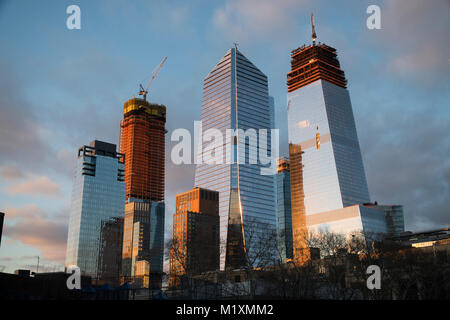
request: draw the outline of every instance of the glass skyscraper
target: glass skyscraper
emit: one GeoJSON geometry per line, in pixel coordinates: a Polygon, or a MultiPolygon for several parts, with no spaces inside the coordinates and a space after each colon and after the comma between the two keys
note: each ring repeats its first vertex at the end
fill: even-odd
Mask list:
{"type": "MultiPolygon", "coordinates": [[[[265,228],[276,230],[274,175],[261,175],[261,168],[266,167],[259,161],[255,164],[249,164],[249,158],[259,153],[259,146],[249,148],[249,141],[244,134],[238,134],[235,138],[224,139],[224,150],[233,150],[235,161],[238,156],[238,143],[245,144],[245,163],[197,164],[195,176],[195,186],[220,192],[219,201],[221,251],[220,269],[235,267],[244,262],[239,258],[233,255],[242,253],[245,246],[250,246],[249,236],[257,232],[264,232],[265,228]],[[229,237],[229,229],[232,230],[233,237],[229,237]],[[239,236],[234,230],[240,230],[239,236]]],[[[267,77],[236,48],[231,48],[204,79],[202,109],[202,132],[215,127],[225,138],[227,129],[241,129],[245,131],[249,129],[268,129],[267,150],[271,153],[270,134],[272,119],[269,105],[268,84],[267,77]]],[[[211,147],[207,144],[203,144],[202,148],[197,151],[204,161],[208,156],[211,147]]]]}
{"type": "Polygon", "coordinates": [[[324,44],[313,45],[299,48],[292,52],[292,71],[288,73],[288,131],[290,144],[299,146],[302,152],[304,203],[306,215],[342,208],[355,204],[360,204],[370,201],[367,183],[349,94],[344,73],[340,67],[335,49],[324,44]]]}
{"type": "Polygon", "coordinates": [[[346,79],[337,57],[336,49],[321,43],[316,44],[316,35],[313,27],[313,45],[299,47],[291,52],[291,70],[287,75],[288,92],[287,97],[288,129],[291,166],[291,183],[293,238],[293,254],[296,261],[302,263],[311,259],[307,241],[310,231],[329,222],[330,230],[350,234],[355,232],[355,227],[362,231],[371,230],[386,231],[384,216],[379,211],[361,207],[362,204],[370,201],[367,183],[346,79]],[[358,214],[353,217],[357,223],[345,220],[351,206],[356,206],[358,214]],[[366,211],[371,211],[371,214],[365,215],[366,211]],[[384,221],[380,225],[377,221],[384,221]],[[321,223],[312,222],[317,220],[321,223]]]}
{"type": "Polygon", "coordinates": [[[99,258],[109,249],[101,247],[108,245],[107,237],[101,233],[105,231],[105,225],[117,223],[117,219],[123,218],[124,214],[125,196],[124,167],[124,155],[116,152],[116,145],[95,140],[90,145],[79,148],[75,174],[73,184],[67,245],[65,266],[75,265],[79,267],[82,274],[98,279],[105,274],[118,273],[117,265],[108,265],[115,270],[107,270],[108,266],[106,260],[99,258]],[[106,265],[101,265],[104,260],[106,265]]]}

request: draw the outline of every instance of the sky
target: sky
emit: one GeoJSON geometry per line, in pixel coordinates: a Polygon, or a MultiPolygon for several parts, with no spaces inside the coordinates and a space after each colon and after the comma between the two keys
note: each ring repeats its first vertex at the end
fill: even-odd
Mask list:
{"type": "Polygon", "coordinates": [[[450,2],[446,0],[362,0],[342,1],[284,0],[172,1],[66,0],[52,1],[0,0],[0,35],[2,44],[0,58],[0,211],[6,213],[0,253],[0,271],[11,272],[19,268],[35,269],[39,258],[40,271],[62,270],[64,262],[73,175],[77,149],[95,139],[117,144],[123,103],[138,93],[138,85],[147,83],[154,69],[166,55],[168,59],[150,89],[148,100],[167,105],[166,166],[166,237],[170,236],[176,194],[189,190],[194,184],[195,165],[174,165],[169,158],[174,143],[170,141],[171,132],[178,128],[193,129],[193,122],[200,119],[203,79],[235,41],[241,52],[269,77],[269,93],[275,98],[276,127],[280,129],[280,151],[287,153],[286,74],[290,68],[290,51],[311,41],[310,14],[314,12],[318,40],[336,48],[341,65],[347,78],[371,199],[380,203],[404,205],[406,230],[418,231],[450,226],[449,182],[450,178],[450,36],[450,2]],[[81,8],[81,30],[68,30],[66,8],[74,3],[81,8]],[[367,6],[377,4],[381,10],[381,29],[369,30],[366,26],[367,6]]]}

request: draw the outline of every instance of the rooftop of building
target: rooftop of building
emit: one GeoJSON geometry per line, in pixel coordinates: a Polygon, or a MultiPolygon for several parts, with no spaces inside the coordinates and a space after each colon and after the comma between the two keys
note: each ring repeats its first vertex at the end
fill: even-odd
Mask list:
{"type": "Polygon", "coordinates": [[[216,193],[220,193],[217,191],[208,189],[195,186],[192,189],[178,194],[177,193],[176,197],[181,196],[185,194],[187,194],[196,190],[200,190],[216,193]]]}
{"type": "Polygon", "coordinates": [[[166,106],[164,105],[150,102],[144,99],[133,97],[124,103],[124,108],[123,112],[125,116],[126,115],[132,112],[142,111],[147,114],[165,119],[166,115],[166,106]]]}
{"type": "Polygon", "coordinates": [[[450,226],[445,228],[422,231],[418,231],[414,232],[410,231],[406,231],[397,236],[389,237],[386,239],[397,241],[404,241],[415,242],[435,240],[445,239],[450,238],[450,226]]]}
{"type": "Polygon", "coordinates": [[[116,158],[123,163],[125,155],[116,151],[116,144],[109,143],[98,140],[94,140],[88,145],[90,146],[84,145],[78,149],[78,157],[83,156],[99,156],[97,155],[109,157],[116,158]]]}

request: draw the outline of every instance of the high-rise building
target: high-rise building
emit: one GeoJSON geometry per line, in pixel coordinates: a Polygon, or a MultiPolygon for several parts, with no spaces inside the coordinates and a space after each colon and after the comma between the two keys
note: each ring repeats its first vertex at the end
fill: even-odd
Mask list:
{"type": "Polygon", "coordinates": [[[277,194],[277,236],[278,248],[280,256],[282,262],[293,258],[292,245],[292,224],[291,201],[290,169],[289,163],[289,159],[285,157],[282,157],[277,160],[277,172],[276,176],[277,194]]]}
{"type": "Polygon", "coordinates": [[[337,59],[336,50],[324,44],[306,46],[292,51],[292,71],[288,73],[288,129],[290,143],[300,145],[303,152],[303,183],[305,195],[305,207],[306,215],[345,207],[370,201],[366,179],[349,93],[346,87],[346,79],[337,59]]]}
{"type": "MultiPolygon", "coordinates": [[[[125,214],[123,234],[122,269],[122,282],[133,282],[139,277],[136,273],[136,269],[139,261],[148,261],[152,277],[160,278],[163,268],[164,246],[164,232],[165,206],[163,202],[147,201],[128,201],[125,205],[125,214]]],[[[150,279],[150,283],[154,283],[154,279],[150,279]]],[[[142,282],[142,279],[138,281],[142,282]]]]}
{"type": "Polygon", "coordinates": [[[126,200],[123,239],[122,270],[122,281],[136,282],[136,286],[142,285],[155,284],[154,278],[161,279],[163,268],[164,240],[164,216],[165,207],[164,202],[165,174],[165,138],[166,106],[151,103],[143,99],[133,98],[124,103],[124,117],[120,125],[120,151],[125,154],[125,166],[126,200]],[[150,280],[143,271],[150,270],[150,280]]]}
{"type": "Polygon", "coordinates": [[[169,286],[173,287],[180,284],[180,277],[187,275],[193,275],[208,271],[214,271],[219,269],[219,193],[215,191],[194,187],[193,190],[180,194],[176,196],[176,211],[173,217],[172,246],[170,250],[169,281],[169,286]]]}
{"type": "Polygon", "coordinates": [[[106,226],[113,224],[124,215],[125,193],[124,170],[124,155],[116,152],[116,145],[96,140],[87,145],[79,148],[73,184],[67,245],[66,258],[65,262],[66,266],[78,266],[82,274],[89,276],[94,280],[102,280],[102,276],[116,273],[117,266],[109,264],[103,264],[100,258],[110,247],[111,241],[107,241],[108,236],[100,237],[106,226]]]}
{"type": "Polygon", "coordinates": [[[117,287],[120,283],[122,257],[123,227],[124,217],[118,217],[107,221],[102,221],[100,240],[98,266],[99,274],[98,278],[104,282],[117,287]]]}
{"type": "MultiPolygon", "coordinates": [[[[247,241],[250,235],[256,232],[262,233],[268,228],[276,231],[276,215],[275,204],[274,175],[261,175],[261,168],[267,167],[259,161],[255,164],[250,163],[249,158],[258,155],[259,147],[253,147],[249,151],[249,141],[243,133],[238,133],[232,138],[226,138],[223,144],[224,150],[233,150],[234,160],[238,158],[239,149],[238,144],[245,145],[245,154],[241,151],[240,157],[245,156],[245,163],[236,161],[226,162],[222,164],[197,164],[195,176],[195,186],[218,191],[220,195],[219,204],[221,249],[220,269],[239,267],[243,258],[230,256],[242,253],[246,245],[248,249],[251,244],[247,241]],[[229,237],[230,229],[238,231],[237,238],[229,237]],[[230,249],[237,244],[242,247],[230,249]]],[[[223,137],[227,137],[227,129],[237,130],[242,129],[245,133],[249,129],[268,129],[267,150],[271,154],[270,133],[272,119],[269,105],[268,84],[267,77],[235,47],[228,50],[224,56],[210,72],[204,80],[203,89],[202,116],[202,130],[215,129],[219,130],[223,137]]],[[[212,149],[209,144],[203,144],[202,148],[197,150],[200,160],[206,160],[212,149]]]]}
{"type": "MultiPolygon", "coordinates": [[[[294,218],[297,214],[310,215],[344,208],[352,205],[365,203],[370,201],[369,193],[362,158],[346,79],[337,57],[336,49],[321,43],[316,44],[316,37],[313,25],[313,45],[303,46],[291,52],[291,71],[287,74],[288,96],[288,131],[290,144],[297,149],[297,154],[301,155],[301,169],[302,180],[292,177],[292,158],[291,162],[291,184],[294,189],[296,185],[302,185],[297,188],[303,192],[303,204],[299,205],[299,210],[305,212],[297,213],[293,203],[292,210],[294,229],[297,227],[294,218]]],[[[306,222],[305,218],[301,218],[298,225],[306,222]]]]}
{"type": "Polygon", "coordinates": [[[124,103],[124,117],[120,125],[120,151],[126,155],[125,160],[125,171],[126,193],[127,199],[135,199],[157,201],[164,201],[165,173],[165,134],[166,108],[164,105],[154,104],[142,99],[133,98],[124,103]]]}

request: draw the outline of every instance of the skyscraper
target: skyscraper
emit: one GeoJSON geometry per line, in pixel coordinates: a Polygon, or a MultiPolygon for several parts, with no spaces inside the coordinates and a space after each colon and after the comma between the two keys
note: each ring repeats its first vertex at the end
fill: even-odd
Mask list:
{"type": "Polygon", "coordinates": [[[349,94],[344,73],[339,64],[335,49],[324,44],[306,46],[292,51],[292,71],[288,73],[288,130],[290,143],[300,145],[303,152],[303,183],[305,195],[305,205],[306,215],[345,207],[354,204],[364,203],[370,200],[349,94]]]}
{"type": "Polygon", "coordinates": [[[127,199],[133,199],[157,201],[164,201],[165,173],[165,137],[166,106],[151,103],[143,99],[133,98],[124,103],[124,117],[120,125],[120,151],[126,155],[125,162],[125,169],[126,195],[127,199]]]}
{"type": "Polygon", "coordinates": [[[281,259],[284,263],[288,259],[293,259],[292,246],[292,224],[291,201],[290,169],[289,163],[289,159],[285,157],[280,157],[277,162],[277,172],[276,176],[277,194],[277,224],[278,248],[281,259]]]}
{"type": "MultiPolygon", "coordinates": [[[[248,158],[258,154],[259,146],[249,149],[249,142],[245,134],[238,134],[233,138],[225,139],[223,146],[225,150],[233,150],[235,161],[239,152],[238,144],[242,143],[245,147],[245,163],[201,164],[197,165],[195,176],[195,186],[220,192],[219,203],[221,251],[220,269],[237,267],[243,262],[241,258],[231,256],[243,252],[245,246],[249,247],[248,236],[256,231],[261,232],[267,228],[276,229],[274,179],[273,175],[261,175],[260,169],[265,166],[259,161],[255,164],[249,164],[248,158]],[[228,236],[231,229],[239,231],[235,240],[228,236]],[[233,244],[241,247],[232,249],[233,244]]],[[[235,47],[228,50],[224,56],[210,72],[204,80],[202,110],[202,131],[215,128],[225,137],[227,129],[241,129],[245,131],[249,129],[269,129],[267,148],[269,153],[271,152],[270,138],[271,116],[269,105],[268,86],[267,77],[235,47]]],[[[201,150],[197,150],[204,161],[210,151],[210,145],[204,144],[201,150]]]]}
{"type": "MultiPolygon", "coordinates": [[[[165,138],[166,106],[151,103],[143,99],[133,98],[124,103],[124,117],[120,125],[120,151],[125,154],[125,168],[126,198],[123,242],[122,271],[123,281],[134,281],[136,277],[136,268],[139,267],[140,275],[142,270],[148,270],[155,275],[162,274],[164,246],[164,191],[165,183],[164,179],[165,165],[165,138]],[[147,263],[138,263],[141,261],[147,261],[147,263]]],[[[140,284],[149,281],[140,279],[140,284]]]]}
{"type": "Polygon", "coordinates": [[[79,267],[82,274],[101,280],[102,276],[113,274],[117,271],[114,265],[103,264],[99,257],[108,249],[104,246],[110,243],[100,236],[106,225],[114,223],[118,219],[122,218],[124,214],[125,193],[124,172],[124,155],[116,152],[116,145],[96,140],[87,145],[79,148],[75,174],[73,183],[69,225],[65,266],[75,265],[79,267]]]}
{"type": "Polygon", "coordinates": [[[180,282],[180,276],[187,275],[193,275],[208,271],[214,271],[219,269],[219,192],[198,188],[194,189],[176,196],[176,211],[173,217],[172,246],[170,253],[169,286],[177,286],[180,282]]]}
{"type": "MultiPolygon", "coordinates": [[[[316,34],[312,23],[313,45],[299,47],[291,52],[291,70],[287,75],[288,92],[287,96],[288,106],[288,131],[291,147],[302,161],[298,169],[302,177],[294,179],[291,172],[291,182],[292,188],[303,192],[303,203],[299,203],[298,208],[293,210],[293,232],[298,227],[306,223],[306,217],[300,218],[301,215],[310,215],[343,208],[356,204],[360,204],[370,201],[369,193],[359,143],[346,78],[337,58],[336,49],[321,43],[316,44],[316,34]],[[298,223],[294,223],[295,215],[299,215],[298,223]]],[[[291,171],[293,165],[291,160],[291,171]]]]}

